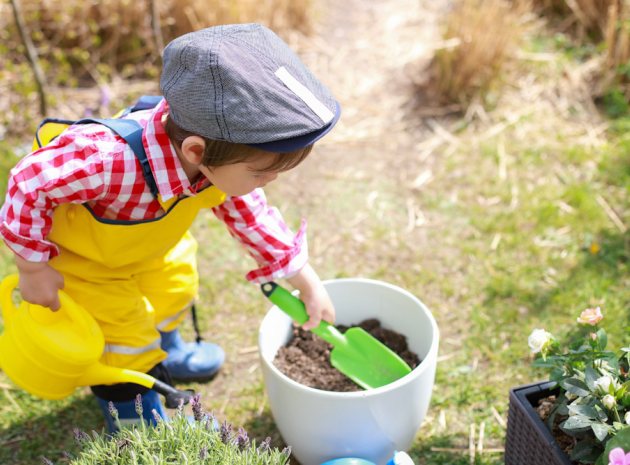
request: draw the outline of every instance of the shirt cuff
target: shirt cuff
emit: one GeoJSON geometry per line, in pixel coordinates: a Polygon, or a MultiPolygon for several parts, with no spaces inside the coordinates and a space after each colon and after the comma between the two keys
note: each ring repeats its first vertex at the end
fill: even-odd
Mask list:
{"type": "Polygon", "coordinates": [[[57,246],[50,242],[44,241],[40,241],[22,236],[15,233],[11,230],[5,222],[0,224],[0,234],[6,245],[16,254],[27,261],[34,262],[45,262],[58,255],[59,253],[57,246]]]}
{"type": "Polygon", "coordinates": [[[292,246],[284,255],[274,261],[249,272],[246,275],[246,279],[253,283],[260,284],[274,280],[289,277],[295,274],[307,264],[308,260],[308,249],[306,235],[306,221],[302,220],[300,227],[294,238],[292,246]]]}

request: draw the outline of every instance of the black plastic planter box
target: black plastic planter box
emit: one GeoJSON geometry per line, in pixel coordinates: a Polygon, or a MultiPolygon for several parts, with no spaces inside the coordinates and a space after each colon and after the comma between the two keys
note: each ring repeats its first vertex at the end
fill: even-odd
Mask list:
{"type": "Polygon", "coordinates": [[[510,389],[508,418],[505,453],[505,465],[574,465],[565,452],[561,449],[544,423],[540,418],[534,407],[538,404],[538,400],[557,393],[553,388],[554,382],[541,382],[510,389]]]}

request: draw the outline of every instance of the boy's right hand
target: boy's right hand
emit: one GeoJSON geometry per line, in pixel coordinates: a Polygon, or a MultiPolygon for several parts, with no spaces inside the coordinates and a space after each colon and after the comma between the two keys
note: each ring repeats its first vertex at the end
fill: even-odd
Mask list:
{"type": "Polygon", "coordinates": [[[52,311],[56,311],[60,308],[60,304],[58,291],[64,287],[64,281],[63,277],[60,273],[45,262],[29,262],[16,255],[16,262],[19,272],[19,289],[23,300],[35,304],[50,308],[52,311]]]}

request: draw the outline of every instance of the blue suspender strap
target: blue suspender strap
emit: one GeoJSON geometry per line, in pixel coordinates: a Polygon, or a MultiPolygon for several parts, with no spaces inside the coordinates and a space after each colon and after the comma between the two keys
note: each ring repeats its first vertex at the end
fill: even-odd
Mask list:
{"type": "Polygon", "coordinates": [[[162,96],[148,95],[142,95],[136,102],[129,110],[131,112],[142,110],[150,109],[155,107],[163,98],[162,96]]]}
{"type": "Polygon", "coordinates": [[[89,118],[76,121],[75,124],[82,124],[95,123],[104,125],[125,140],[131,148],[141,165],[145,181],[149,187],[152,194],[157,198],[158,192],[157,185],[154,177],[149,165],[147,157],[142,141],[142,128],[139,123],[134,120],[126,119],[93,119],[89,118]]]}

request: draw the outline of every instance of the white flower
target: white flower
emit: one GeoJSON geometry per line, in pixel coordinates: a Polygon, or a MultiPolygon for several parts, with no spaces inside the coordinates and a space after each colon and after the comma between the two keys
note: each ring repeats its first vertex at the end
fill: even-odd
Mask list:
{"type": "Polygon", "coordinates": [[[602,402],[605,407],[609,409],[613,409],[616,405],[616,402],[614,396],[607,394],[602,398],[602,402]]]}
{"type": "Polygon", "coordinates": [[[534,329],[528,338],[528,343],[530,350],[534,353],[538,353],[542,351],[545,347],[550,342],[552,338],[552,334],[548,332],[543,329],[534,329]]]}
{"type": "Polygon", "coordinates": [[[626,412],[626,413],[624,417],[624,421],[625,419],[626,424],[630,425],[630,411],[626,412]]]}
{"type": "Polygon", "coordinates": [[[595,381],[595,387],[600,389],[602,393],[608,393],[611,385],[614,387],[614,382],[613,380],[610,376],[606,375],[599,378],[595,381]]]}

